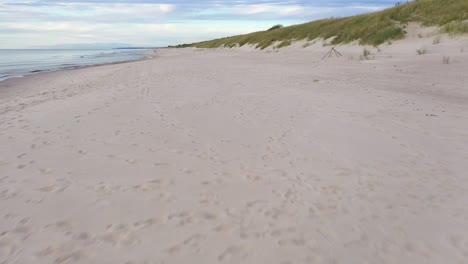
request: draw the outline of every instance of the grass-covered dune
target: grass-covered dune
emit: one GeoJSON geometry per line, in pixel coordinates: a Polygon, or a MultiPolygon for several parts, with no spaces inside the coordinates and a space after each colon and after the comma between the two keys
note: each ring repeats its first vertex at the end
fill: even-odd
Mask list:
{"type": "Polygon", "coordinates": [[[262,50],[276,42],[280,42],[279,47],[288,46],[292,41],[301,40],[312,40],[318,38],[328,39],[334,37],[330,44],[339,44],[357,41],[363,45],[372,45],[376,46],[390,40],[403,39],[406,33],[404,29],[406,24],[410,22],[416,22],[424,26],[440,26],[442,31],[452,34],[459,34],[468,33],[468,0],[417,0],[378,12],[368,13],[351,17],[324,19],[303,24],[284,27],[242,35],[196,43],[180,45],[176,47],[188,47],[209,48],[242,46],[248,44],[254,45],[262,50]]]}

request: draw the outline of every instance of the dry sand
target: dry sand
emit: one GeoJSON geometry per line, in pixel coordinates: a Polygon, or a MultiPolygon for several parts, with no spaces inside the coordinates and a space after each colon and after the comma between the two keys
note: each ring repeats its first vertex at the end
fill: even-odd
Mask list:
{"type": "Polygon", "coordinates": [[[383,45],[380,52],[371,47],[371,60],[358,61],[362,46],[340,46],[341,58],[319,60],[330,49],[318,43],[303,49],[299,44],[279,50],[256,51],[246,48],[225,50],[163,49],[156,58],[142,61],[46,73],[0,82],[0,263],[126,263],[130,264],[221,263],[328,263],[333,264],[396,263],[468,263],[468,39],[443,37],[440,44],[432,45],[433,37],[414,37],[389,45],[383,45]],[[415,49],[427,48],[427,54],[418,56],[415,49]],[[450,64],[442,64],[443,55],[450,56],[450,64]]]}

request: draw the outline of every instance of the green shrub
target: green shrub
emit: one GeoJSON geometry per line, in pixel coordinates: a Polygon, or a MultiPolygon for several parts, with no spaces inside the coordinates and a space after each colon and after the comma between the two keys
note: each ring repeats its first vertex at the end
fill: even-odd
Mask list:
{"type": "Polygon", "coordinates": [[[424,48],[416,50],[418,55],[422,55],[426,54],[427,50],[424,48]]]}
{"type": "Polygon", "coordinates": [[[442,63],[445,64],[449,64],[450,62],[450,57],[448,56],[443,56],[442,63]]]}
{"type": "Polygon", "coordinates": [[[365,48],[363,51],[362,55],[360,57],[361,60],[368,60],[370,55],[371,54],[369,50],[365,48]]]}

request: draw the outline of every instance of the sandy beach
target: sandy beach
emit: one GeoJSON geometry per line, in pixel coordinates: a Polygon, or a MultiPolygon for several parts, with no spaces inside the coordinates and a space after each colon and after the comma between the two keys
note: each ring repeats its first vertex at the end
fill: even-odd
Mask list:
{"type": "Polygon", "coordinates": [[[232,49],[160,49],[154,59],[38,74],[0,82],[0,264],[96,263],[157,264],[196,263],[361,264],[370,263],[468,263],[468,38],[443,36],[439,44],[433,44],[434,37],[410,38],[370,50],[369,60],[358,60],[364,47],[355,45],[336,46],[342,57],[320,60],[331,47],[318,42],[306,48],[300,43],[278,50],[257,50],[247,47],[232,49]],[[419,56],[415,50],[425,47],[427,53],[419,56]],[[451,58],[448,64],[443,63],[443,56],[451,58]]]}

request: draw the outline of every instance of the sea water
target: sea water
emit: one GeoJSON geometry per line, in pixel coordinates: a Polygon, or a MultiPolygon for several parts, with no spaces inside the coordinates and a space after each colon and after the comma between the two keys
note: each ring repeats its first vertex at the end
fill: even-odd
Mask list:
{"type": "Polygon", "coordinates": [[[0,49],[0,81],[5,79],[24,76],[30,74],[47,71],[51,71],[82,66],[120,62],[138,60],[150,57],[139,53],[148,50],[138,49],[119,49],[93,50],[49,49],[0,49]]]}

